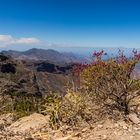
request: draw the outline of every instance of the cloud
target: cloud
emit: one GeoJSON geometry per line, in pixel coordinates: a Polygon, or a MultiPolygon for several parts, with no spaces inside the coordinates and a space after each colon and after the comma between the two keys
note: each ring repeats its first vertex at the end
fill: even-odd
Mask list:
{"type": "Polygon", "coordinates": [[[15,38],[10,35],[0,35],[0,47],[6,47],[12,45],[19,45],[17,44],[24,45],[38,45],[42,42],[37,38],[31,37],[27,38],[21,37],[23,38],[15,38]]]}
{"type": "Polygon", "coordinates": [[[12,40],[13,40],[12,36],[8,35],[0,35],[0,42],[8,42],[12,40]]]}
{"type": "Polygon", "coordinates": [[[40,43],[40,40],[36,38],[21,38],[15,41],[17,42],[14,43],[21,44],[36,44],[40,43]]]}

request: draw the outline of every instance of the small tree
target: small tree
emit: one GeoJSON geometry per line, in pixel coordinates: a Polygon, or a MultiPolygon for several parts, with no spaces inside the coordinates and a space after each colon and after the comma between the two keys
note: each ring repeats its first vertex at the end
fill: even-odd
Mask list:
{"type": "Polygon", "coordinates": [[[103,60],[101,56],[105,55],[104,51],[100,51],[102,52],[94,52],[93,55],[93,61],[91,64],[83,65],[78,66],[77,71],[76,69],[74,70],[80,74],[81,81],[81,86],[82,92],[89,94],[92,98],[93,102],[94,102],[99,106],[102,111],[102,113],[105,113],[113,115],[114,114],[118,116],[118,113],[124,116],[128,115],[130,112],[134,111],[138,113],[137,110],[138,105],[139,107],[139,103],[138,99],[140,98],[140,80],[132,79],[131,74],[134,68],[140,57],[140,55],[136,52],[138,51],[133,51],[134,55],[133,57],[128,59],[124,56],[123,52],[119,51],[119,55],[115,58],[111,58],[108,60],[103,60]],[[80,69],[80,73],[79,72],[80,69]]]}

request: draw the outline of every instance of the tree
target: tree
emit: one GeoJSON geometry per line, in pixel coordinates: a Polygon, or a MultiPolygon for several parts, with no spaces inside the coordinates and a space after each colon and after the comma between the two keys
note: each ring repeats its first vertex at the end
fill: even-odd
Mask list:
{"type": "Polygon", "coordinates": [[[137,109],[139,105],[140,93],[140,80],[134,79],[133,79],[131,75],[134,68],[140,57],[140,56],[137,51],[133,51],[134,55],[132,58],[126,58],[121,50],[118,55],[118,56],[114,58],[110,58],[109,60],[104,60],[103,61],[102,56],[106,54],[104,51],[100,51],[102,52],[94,52],[93,55],[93,61],[91,64],[81,65],[79,66],[78,64],[77,70],[75,69],[76,72],[78,72],[81,79],[81,87],[83,94],[85,93],[90,95],[94,103],[95,102],[99,107],[100,105],[101,112],[107,114],[114,115],[118,116],[118,113],[125,117],[125,115],[126,117],[129,113],[134,112],[138,113],[137,109]],[[80,69],[80,74],[79,72],[80,69]]]}

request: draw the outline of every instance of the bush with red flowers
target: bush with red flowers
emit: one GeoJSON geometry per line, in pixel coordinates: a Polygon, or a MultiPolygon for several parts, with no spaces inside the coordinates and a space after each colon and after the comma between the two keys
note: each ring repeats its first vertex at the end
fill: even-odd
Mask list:
{"type": "Polygon", "coordinates": [[[110,58],[109,60],[103,60],[102,57],[106,54],[104,51],[98,52],[94,52],[93,55],[93,61],[91,64],[85,65],[78,65],[76,69],[75,67],[75,71],[76,75],[78,73],[80,77],[80,80],[81,90],[84,94],[88,94],[91,96],[92,100],[96,105],[100,107],[102,114],[110,114],[113,118],[113,115],[118,116],[120,115],[125,117],[130,113],[132,112],[139,113],[138,111],[140,98],[140,80],[136,79],[134,79],[131,75],[133,70],[135,66],[138,62],[140,58],[140,54],[136,51],[134,49],[133,53],[133,57],[129,58],[125,57],[124,53],[121,51],[119,51],[118,56],[114,58],[110,58]]]}

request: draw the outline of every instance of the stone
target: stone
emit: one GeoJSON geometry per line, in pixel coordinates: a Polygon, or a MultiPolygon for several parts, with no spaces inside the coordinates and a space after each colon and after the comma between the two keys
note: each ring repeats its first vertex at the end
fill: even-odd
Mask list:
{"type": "Polygon", "coordinates": [[[123,129],[126,130],[129,128],[127,126],[123,126],[123,129]]]}
{"type": "Polygon", "coordinates": [[[99,128],[103,128],[103,125],[99,124],[101,125],[96,126],[99,128]]]}
{"type": "Polygon", "coordinates": [[[13,132],[19,134],[25,134],[31,132],[29,133],[34,133],[39,131],[44,127],[49,127],[49,116],[45,116],[41,114],[35,113],[29,116],[24,117],[18,120],[9,126],[7,129],[9,132],[13,132]]]}
{"type": "Polygon", "coordinates": [[[82,129],[82,132],[86,132],[88,130],[87,126],[86,128],[82,129]]]}
{"type": "Polygon", "coordinates": [[[131,114],[128,116],[130,120],[131,121],[135,124],[139,124],[140,122],[140,118],[138,118],[136,114],[132,113],[134,114],[131,114]]]}

